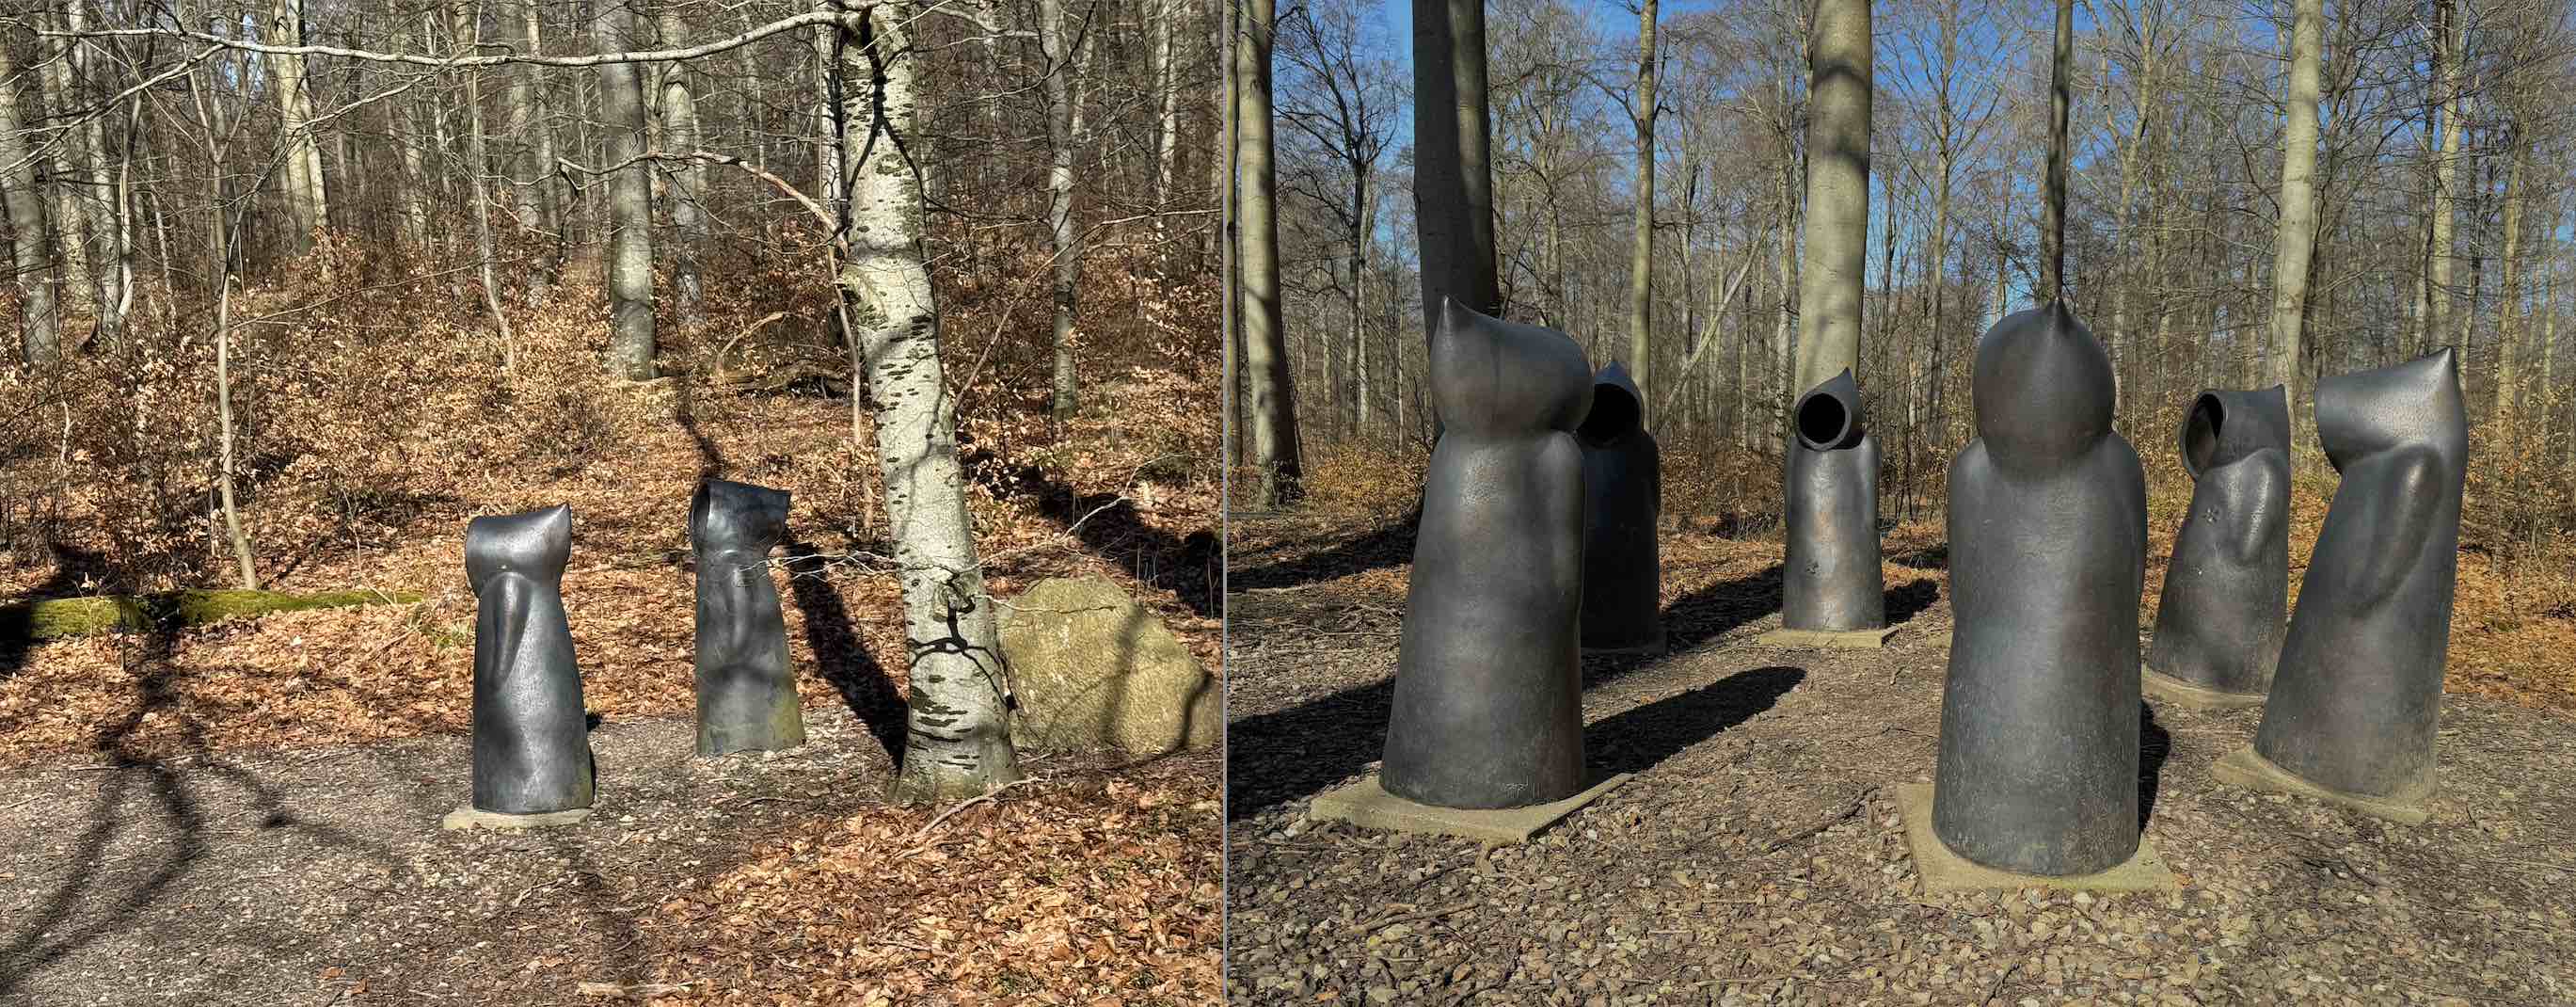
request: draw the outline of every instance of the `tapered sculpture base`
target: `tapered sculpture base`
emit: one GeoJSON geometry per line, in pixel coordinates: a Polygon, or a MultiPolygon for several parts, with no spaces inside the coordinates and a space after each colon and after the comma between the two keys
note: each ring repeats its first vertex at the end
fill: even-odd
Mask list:
{"type": "Polygon", "coordinates": [[[441,818],[441,829],[452,831],[477,829],[518,830],[575,824],[591,816],[593,809],[585,807],[562,811],[530,814],[512,814],[475,809],[470,804],[456,809],[441,818]]]}
{"type": "Polygon", "coordinates": [[[1319,795],[1311,803],[1307,818],[1317,821],[1341,821],[1362,827],[1401,832],[1439,834],[1494,843],[1520,843],[1625,783],[1633,774],[1621,773],[1602,779],[1573,796],[1546,804],[1500,809],[1455,809],[1421,804],[1386,792],[1374,774],[1359,782],[1319,795]]]}
{"type": "Polygon", "coordinates": [[[2218,781],[2263,791],[2308,797],[2374,817],[2409,825],[2421,825],[2430,819],[2429,803],[2435,787],[2427,785],[2412,793],[2383,797],[2350,793],[2321,786],[2298,776],[2264,758],[2249,745],[2230,753],[2213,766],[2210,774],[2218,781]]]}
{"type": "Polygon", "coordinates": [[[2127,860],[2102,872],[2062,877],[2016,873],[1980,865],[1952,851],[1937,837],[1932,824],[1934,785],[1929,783],[1900,784],[1894,789],[1911,852],[1926,893],[2034,888],[2099,891],[2150,891],[2179,889],[2178,879],[2162,861],[2150,841],[2141,836],[2136,852],[2127,860]]]}
{"type": "Polygon", "coordinates": [[[2150,667],[2142,671],[2142,690],[2145,697],[2164,703],[2204,712],[2247,708],[2262,706],[2268,697],[2262,693],[2234,693],[2204,687],[2160,673],[2150,667]]]}
{"type": "Polygon", "coordinates": [[[1760,634],[1755,641],[1758,646],[1788,650],[1822,650],[1883,649],[1887,640],[1898,630],[1892,627],[1846,631],[1777,629],[1760,634]]]}

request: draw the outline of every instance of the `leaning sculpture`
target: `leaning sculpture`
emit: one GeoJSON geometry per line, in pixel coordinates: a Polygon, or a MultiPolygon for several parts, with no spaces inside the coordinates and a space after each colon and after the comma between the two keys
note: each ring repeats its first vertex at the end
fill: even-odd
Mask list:
{"type": "Polygon", "coordinates": [[[478,599],[474,660],[472,811],[502,816],[553,816],[590,809],[594,796],[594,769],[581,681],[561,595],[561,579],[570,554],[571,514],[565,506],[518,514],[475,518],[468,525],[465,547],[467,577],[478,599]]]}
{"type": "Polygon", "coordinates": [[[1783,629],[1843,633],[1880,629],[1887,625],[1878,527],[1877,482],[1880,449],[1864,423],[1861,398],[1851,372],[1847,369],[1801,395],[1792,408],[1794,436],[1788,450],[1786,486],[1786,552],[1783,571],[1783,629]]]}
{"type": "Polygon", "coordinates": [[[1660,571],[1657,533],[1661,485],[1658,443],[1643,425],[1643,398],[1623,366],[1613,361],[1594,378],[1591,408],[1574,433],[1583,450],[1585,500],[1581,641],[1584,650],[1604,652],[1650,652],[1661,650],[1665,635],[1660,619],[1660,571]]]}
{"type": "Polygon", "coordinates": [[[2448,349],[2392,367],[2322,379],[2316,391],[2317,443],[2341,476],[2303,581],[2264,714],[2250,749],[2222,759],[2217,773],[2223,780],[2307,793],[2401,822],[2421,822],[2435,785],[2435,742],[2455,586],[2458,538],[2467,458],[2467,425],[2455,352],[2448,349]]]}
{"type": "Polygon", "coordinates": [[[2145,689],[2158,698],[2201,709],[2253,706],[2264,702],[2286,631],[2290,420],[2284,387],[2278,385],[2258,391],[2204,391],[2185,418],[2180,438],[2182,459],[2196,483],[2187,518],[2178,531],[2160,599],[2154,636],[2146,658],[2145,689]]]}
{"type": "Polygon", "coordinates": [[[1588,412],[1595,385],[1579,345],[1560,331],[1498,320],[1446,301],[1430,349],[1429,382],[1444,428],[1427,472],[1381,780],[1386,792],[1421,804],[1452,808],[1510,808],[1557,801],[1584,790],[1579,631],[1583,584],[1584,472],[1582,452],[1572,432],[1588,412]]]}
{"type": "Polygon", "coordinates": [[[1948,530],[1956,628],[1949,658],[1932,810],[1933,832],[1951,851],[1975,863],[2023,875],[2069,876],[2103,872],[2130,858],[2139,849],[2140,650],[2137,629],[2146,541],[2145,483],[2137,454],[2112,428],[2115,375],[2097,339],[2059,305],[2007,316],[1980,339],[1972,379],[1975,438],[1950,470],[1948,530]]]}
{"type": "Polygon", "coordinates": [[[691,502],[689,531],[697,568],[695,666],[697,709],[697,755],[712,756],[747,750],[781,750],[800,746],[805,737],[779,596],[769,574],[768,555],[784,535],[791,495],[783,490],[711,478],[703,483],[691,502]]]}

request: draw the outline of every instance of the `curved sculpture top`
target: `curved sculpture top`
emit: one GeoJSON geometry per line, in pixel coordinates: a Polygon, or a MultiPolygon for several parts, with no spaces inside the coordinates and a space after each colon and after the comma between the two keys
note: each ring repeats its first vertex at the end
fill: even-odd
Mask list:
{"type": "Polygon", "coordinates": [[[711,478],[702,483],[691,502],[690,533],[697,566],[695,665],[698,723],[697,753],[706,757],[744,750],[780,750],[802,745],[804,734],[779,597],[768,573],[768,555],[784,536],[791,497],[787,491],[711,478]]]}
{"type": "Polygon", "coordinates": [[[545,510],[472,519],[466,533],[465,566],[478,603],[475,643],[473,725],[473,808],[487,812],[537,814],[586,808],[594,801],[594,774],[581,681],[560,593],[561,578],[569,557],[572,515],[565,506],[545,510]]]}
{"type": "Polygon", "coordinates": [[[1579,631],[1583,584],[1584,483],[1582,452],[1571,432],[1589,410],[1594,384],[1579,347],[1562,332],[1490,318],[1449,302],[1431,347],[1430,383],[1445,427],[1427,474],[1380,783],[1389,793],[1424,804],[1461,808],[1502,808],[1552,802],[1580,792],[1583,782],[1579,631]]]}
{"type": "Polygon", "coordinates": [[[2460,510],[2467,462],[2467,426],[2455,352],[2449,349],[2387,368],[2323,379],[2316,390],[2318,443],[2342,475],[2303,581],[2254,750],[2279,768],[2334,791],[2412,803],[2430,795],[2434,784],[2435,738],[2455,585],[2460,510]]]}
{"type": "Polygon", "coordinates": [[[2189,512],[2177,535],[2160,599],[2154,639],[2146,660],[2151,687],[2159,696],[2202,708],[2260,704],[2269,686],[2286,629],[2288,495],[2290,480],[2290,419],[2284,386],[2252,391],[2203,391],[2178,432],[2181,457],[2196,483],[2189,512]]]}
{"type": "Polygon", "coordinates": [[[1862,396],[1848,367],[1797,398],[1791,414],[1794,437],[1787,459],[1782,625],[1785,629],[1839,632],[1871,631],[1886,626],[1885,597],[1878,524],[1877,477],[1881,452],[1865,425],[1862,396]]]}
{"type": "Polygon", "coordinates": [[[1622,364],[1613,361],[1596,374],[1591,408],[1575,433],[1583,448],[1585,475],[1584,570],[1581,641],[1584,648],[1609,651],[1653,650],[1661,644],[1659,547],[1660,463],[1658,443],[1643,427],[1643,398],[1622,364]]]}
{"type": "Polygon", "coordinates": [[[1972,385],[1979,437],[1959,455],[1951,472],[1949,526],[1955,630],[1945,685],[1933,828],[1944,844],[1973,862],[2024,874],[2066,876],[2107,870],[2132,856],[2139,840],[2140,651],[2137,630],[2146,536],[2144,479],[2136,453],[2111,428],[2113,388],[2110,362],[2100,343],[2061,306],[2052,305],[2006,317],[1978,345],[1972,385]]]}

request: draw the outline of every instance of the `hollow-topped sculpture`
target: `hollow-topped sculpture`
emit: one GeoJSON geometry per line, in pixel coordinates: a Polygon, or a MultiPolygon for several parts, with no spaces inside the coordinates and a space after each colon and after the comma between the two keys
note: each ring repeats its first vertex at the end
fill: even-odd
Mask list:
{"type": "Polygon", "coordinates": [[[581,679],[561,595],[561,579],[569,557],[572,513],[565,506],[523,513],[475,518],[469,523],[464,550],[468,580],[478,599],[474,660],[472,811],[508,816],[539,816],[586,810],[593,804],[595,779],[581,679]]]}
{"type": "Polygon", "coordinates": [[[1660,570],[1657,532],[1660,508],[1660,464],[1658,444],[1643,424],[1643,398],[1622,364],[1613,361],[1594,377],[1591,407],[1575,433],[1583,451],[1585,496],[1581,644],[1585,650],[1608,652],[1660,651],[1665,638],[1660,619],[1660,570]]]}
{"type": "Polygon", "coordinates": [[[2102,872],[2129,859],[2139,846],[2140,651],[2137,632],[2146,536],[2145,484],[2137,454],[2112,428],[2115,375],[2096,337],[2058,304],[2006,316],[1977,346],[1972,382],[1976,437],[1958,457],[1950,473],[1948,527],[1955,630],[1949,658],[1933,804],[1933,831],[1948,849],[1977,864],[2023,875],[2069,876],[2102,872]]]}
{"type": "Polygon", "coordinates": [[[737,751],[790,749],[802,745],[805,737],[779,596],[769,574],[768,555],[784,535],[790,500],[788,491],[710,478],[701,484],[691,503],[689,531],[697,568],[695,664],[698,756],[715,756],[737,751]]]}
{"type": "Polygon", "coordinates": [[[2238,782],[2287,774],[2297,786],[2272,787],[2305,792],[2397,821],[2421,822],[2435,785],[2435,742],[2455,586],[2460,515],[2467,459],[2467,426],[2455,352],[2448,348],[2396,366],[2322,379],[2315,394],[2318,444],[2341,476],[2300,589],[2264,714],[2250,749],[2221,760],[2218,776],[2238,782]]]}
{"type": "Polygon", "coordinates": [[[2264,702],[2286,631],[2290,420],[2284,387],[2252,391],[2203,391],[2187,415],[2180,433],[2181,457],[2196,483],[2187,517],[2178,531],[2160,599],[2154,635],[2146,657],[2145,691],[2158,698],[2201,709],[2252,706],[2264,702]]]}
{"type": "Polygon", "coordinates": [[[1559,331],[1495,319],[1447,301],[1431,345],[1429,375],[1436,412],[1445,425],[1427,472],[1381,777],[1386,792],[1421,804],[1451,808],[1507,808],[1554,802],[1584,788],[1579,635],[1583,585],[1584,463],[1573,431],[1589,410],[1595,384],[1579,345],[1559,331]]]}
{"type": "Polygon", "coordinates": [[[1801,395],[1792,408],[1793,434],[1786,465],[1786,551],[1783,570],[1783,629],[1847,634],[1886,626],[1883,573],[1881,569],[1876,480],[1880,461],[1879,446],[1865,426],[1860,393],[1848,368],[1801,395]]]}

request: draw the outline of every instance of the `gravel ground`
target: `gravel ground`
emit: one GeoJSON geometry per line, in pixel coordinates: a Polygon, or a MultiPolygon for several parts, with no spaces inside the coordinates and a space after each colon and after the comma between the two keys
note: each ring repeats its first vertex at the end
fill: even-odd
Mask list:
{"type": "MultiPolygon", "coordinates": [[[[2215,784],[2209,766],[2250,737],[2260,711],[2213,713],[2142,706],[2147,834],[2185,882],[2177,893],[1924,893],[1908,853],[1891,788],[1933,771],[1949,612],[1934,580],[1913,580],[1891,593],[1903,626],[1886,651],[1826,654],[1762,650],[1752,637],[1778,623],[1777,547],[1742,546],[1724,563],[1673,562],[1692,548],[1667,544],[1670,657],[1586,662],[1587,741],[1597,767],[1638,773],[1626,786],[1520,847],[1371,832],[1304,820],[1311,796],[1370,772],[1380,754],[1403,599],[1401,544],[1256,525],[1233,560],[1239,592],[1229,598],[1229,1001],[1234,1003],[1857,1004],[2576,1004],[2576,814],[2561,785],[2576,768],[2576,723],[2561,715],[2458,695],[2447,701],[2441,735],[2442,783],[2431,824],[2408,829],[2299,800],[2215,784]]],[[[1938,568],[1937,554],[1893,559],[1938,568]]]]}
{"type": "MultiPolygon", "coordinates": [[[[642,931],[665,900],[729,869],[796,822],[862,814],[879,805],[892,768],[885,749],[844,706],[807,709],[808,745],[791,752],[701,760],[693,757],[694,725],[685,718],[603,723],[591,737],[602,777],[596,815],[574,826],[515,833],[440,831],[438,819],[469,796],[469,741],[453,736],[273,752],[240,752],[145,763],[7,770],[0,780],[0,1004],[58,1005],[574,1004],[633,1002],[650,992],[654,954],[668,949],[642,931]]],[[[1086,767],[1074,759],[1022,759],[1031,773],[1064,776],[1086,767]]]]}

